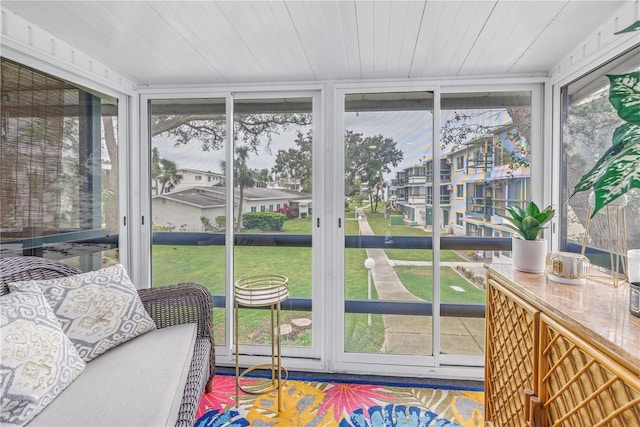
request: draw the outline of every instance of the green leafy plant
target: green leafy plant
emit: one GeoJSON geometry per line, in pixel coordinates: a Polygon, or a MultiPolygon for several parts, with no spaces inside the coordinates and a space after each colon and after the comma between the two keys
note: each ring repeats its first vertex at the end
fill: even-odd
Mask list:
{"type": "Polygon", "coordinates": [[[613,33],[616,35],[629,32],[639,31],[640,29],[640,20],[638,20],[636,21],[627,27],[622,30],[618,31],[619,32],[613,33]]]}
{"type": "Polygon", "coordinates": [[[250,212],[242,215],[243,226],[245,229],[249,229],[265,231],[281,231],[286,218],[285,214],[273,212],[250,212]]]}
{"type": "Polygon", "coordinates": [[[571,197],[577,193],[593,188],[595,195],[595,206],[590,217],[593,218],[599,210],[628,191],[632,188],[640,188],[640,71],[630,73],[619,75],[608,75],[610,84],[609,101],[616,110],[619,117],[626,122],[615,130],[612,139],[612,145],[598,161],[592,169],[582,176],[571,197]]]}
{"type": "Polygon", "coordinates": [[[507,208],[508,215],[499,215],[504,219],[508,221],[505,225],[516,233],[525,240],[537,240],[545,226],[555,215],[555,211],[549,206],[541,211],[537,205],[531,200],[525,209],[518,207],[513,207],[507,208]]]}

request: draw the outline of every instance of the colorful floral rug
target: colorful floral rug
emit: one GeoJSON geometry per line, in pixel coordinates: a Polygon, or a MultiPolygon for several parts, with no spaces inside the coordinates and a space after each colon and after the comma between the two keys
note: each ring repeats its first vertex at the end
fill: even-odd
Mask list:
{"type": "MultiPolygon", "coordinates": [[[[389,427],[393,426],[414,427],[440,426],[455,427],[483,426],[483,391],[406,386],[288,380],[282,390],[281,412],[277,411],[277,391],[257,395],[240,393],[237,408],[235,402],[235,376],[217,375],[214,379],[212,391],[203,395],[196,416],[195,427],[250,426],[266,427],[271,426],[309,427],[314,426],[363,427],[389,427]]],[[[242,377],[241,384],[245,388],[268,385],[269,379],[242,377]]]]}

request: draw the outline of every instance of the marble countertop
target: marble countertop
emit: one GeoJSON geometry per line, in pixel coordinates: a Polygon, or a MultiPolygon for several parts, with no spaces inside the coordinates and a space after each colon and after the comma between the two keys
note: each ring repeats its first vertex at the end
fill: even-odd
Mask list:
{"type": "Polygon", "coordinates": [[[594,343],[602,351],[622,363],[638,375],[640,375],[640,319],[629,312],[629,283],[621,283],[617,288],[599,281],[589,280],[583,285],[570,285],[548,280],[546,273],[534,274],[516,271],[510,264],[491,264],[486,266],[492,273],[500,276],[512,286],[514,291],[538,308],[550,314],[562,323],[594,343]]]}

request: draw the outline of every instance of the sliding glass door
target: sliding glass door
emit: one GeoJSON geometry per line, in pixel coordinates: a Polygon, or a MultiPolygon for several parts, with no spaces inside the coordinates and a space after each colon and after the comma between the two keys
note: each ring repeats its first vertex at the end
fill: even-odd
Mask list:
{"type": "Polygon", "coordinates": [[[150,122],[150,159],[151,237],[151,282],[154,287],[183,282],[195,282],[207,287],[218,302],[214,311],[214,333],[216,345],[224,345],[228,339],[225,333],[227,316],[224,307],[226,288],[225,218],[227,207],[225,188],[226,177],[223,169],[226,150],[226,101],[224,97],[216,98],[206,98],[154,99],[149,102],[150,122]]]}
{"type": "MultiPolygon", "coordinates": [[[[323,187],[314,183],[314,112],[318,93],[305,92],[275,96],[262,94],[237,94],[208,98],[151,98],[148,103],[150,122],[149,170],[151,225],[151,286],[162,286],[182,282],[198,282],[210,290],[214,304],[214,329],[216,344],[226,347],[220,358],[233,356],[232,309],[233,282],[241,278],[270,274],[285,275],[289,280],[290,298],[285,302],[281,325],[278,331],[283,338],[284,354],[320,360],[318,335],[320,328],[313,310],[320,306],[313,302],[318,291],[314,285],[315,261],[314,235],[319,232],[318,219],[315,215],[316,189],[323,187]]],[[[254,358],[270,354],[270,314],[268,310],[242,308],[238,322],[241,359],[247,355],[247,364],[254,358]]]]}
{"type": "Polygon", "coordinates": [[[407,280],[397,273],[407,265],[407,273],[432,263],[432,252],[426,249],[431,238],[431,233],[418,225],[424,213],[425,195],[425,173],[421,160],[430,153],[433,137],[433,92],[392,92],[388,93],[347,93],[344,98],[344,246],[344,299],[345,303],[343,351],[347,354],[346,360],[358,360],[348,355],[369,354],[387,355],[390,362],[405,363],[403,356],[432,356],[431,277],[423,275],[407,280]]]}
{"type": "Polygon", "coordinates": [[[503,225],[499,215],[504,214],[507,207],[518,206],[523,207],[530,198],[531,156],[532,142],[539,128],[533,127],[532,90],[514,90],[510,91],[467,92],[445,93],[441,96],[440,154],[428,169],[426,183],[428,193],[434,194],[438,185],[439,197],[427,196],[426,204],[427,216],[434,219],[427,227],[440,230],[439,274],[440,286],[439,347],[441,364],[482,366],[484,362],[484,345],[485,263],[509,262],[510,252],[507,247],[511,234],[503,225]],[[435,179],[435,166],[439,166],[439,180],[435,179]]]}
{"type": "MultiPolygon", "coordinates": [[[[315,314],[314,270],[316,266],[314,254],[319,217],[316,213],[316,184],[314,180],[314,94],[291,94],[276,98],[269,94],[243,94],[234,96],[233,114],[234,142],[232,157],[232,168],[234,195],[234,216],[232,220],[234,241],[233,256],[234,280],[260,275],[281,275],[288,278],[289,298],[283,304],[284,309],[277,332],[281,336],[284,355],[319,358],[317,333],[320,329],[319,318],[315,314]]],[[[241,354],[271,355],[271,314],[269,310],[253,308],[240,308],[238,321],[240,350],[241,354]]]]}
{"type": "MultiPolygon", "coordinates": [[[[281,324],[275,332],[281,334],[287,368],[293,369],[410,374],[413,368],[435,369],[444,375],[469,375],[480,378],[484,349],[484,263],[507,261],[510,256],[510,237],[499,216],[507,206],[521,205],[531,197],[530,180],[536,143],[540,138],[539,90],[532,84],[509,90],[458,90],[437,86],[427,90],[357,90],[346,85],[333,93],[334,105],[323,105],[321,91],[271,91],[230,93],[209,97],[149,97],[150,141],[148,162],[151,221],[152,286],[189,281],[204,284],[212,293],[218,362],[234,366],[233,285],[239,279],[260,275],[283,275],[289,279],[289,297],[282,306],[281,324]],[[328,115],[332,124],[321,124],[328,115]]],[[[238,316],[240,365],[263,363],[270,353],[271,319],[269,310],[242,307],[238,316]]]]}
{"type": "Polygon", "coordinates": [[[342,363],[349,363],[447,367],[483,365],[485,296],[483,263],[510,261],[510,235],[499,216],[507,206],[522,206],[530,197],[530,186],[532,141],[539,139],[539,127],[534,126],[533,89],[528,90],[467,92],[414,91],[360,92],[345,90],[338,98],[344,100],[343,141],[344,255],[337,261],[343,264],[343,317],[339,329],[343,336],[338,349],[342,363]]]}

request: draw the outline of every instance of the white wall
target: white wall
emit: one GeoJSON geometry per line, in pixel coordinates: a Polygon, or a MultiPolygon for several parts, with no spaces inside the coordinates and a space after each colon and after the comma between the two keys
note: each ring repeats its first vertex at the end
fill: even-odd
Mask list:
{"type": "MultiPolygon", "coordinates": [[[[548,141],[543,158],[544,164],[548,166],[546,171],[552,182],[545,186],[545,196],[544,205],[551,204],[556,207],[565,202],[558,186],[552,184],[560,177],[561,157],[561,99],[560,88],[565,85],[640,44],[640,32],[636,31],[616,35],[615,32],[620,31],[640,19],[640,5],[637,0],[625,4],[616,14],[608,19],[578,46],[564,57],[550,72],[549,84],[545,87],[545,112],[544,117],[545,127],[544,140],[548,141]]],[[[558,214],[551,223],[551,239],[552,250],[559,250],[559,237],[558,214]]]]}
{"type": "MultiPolygon", "coordinates": [[[[200,219],[201,216],[206,216],[212,219],[216,218],[209,213],[204,214],[202,209],[197,207],[175,202],[167,199],[159,198],[152,198],[152,215],[153,225],[158,226],[171,226],[175,227],[175,231],[179,231],[200,232],[204,231],[202,223],[200,219]]],[[[224,215],[224,209],[221,207],[219,215],[224,215]]]]}

